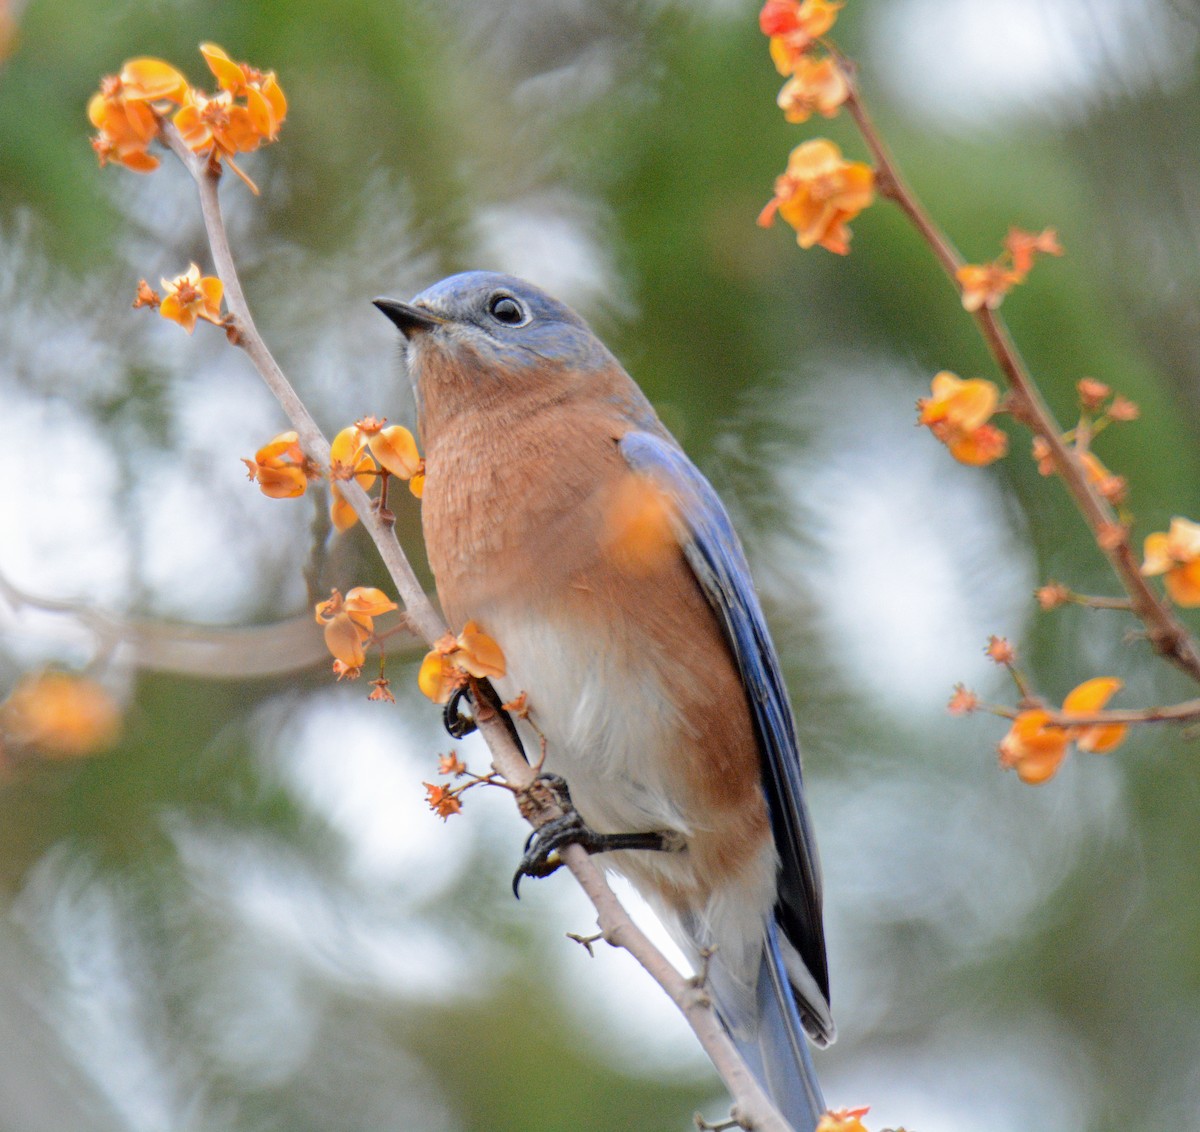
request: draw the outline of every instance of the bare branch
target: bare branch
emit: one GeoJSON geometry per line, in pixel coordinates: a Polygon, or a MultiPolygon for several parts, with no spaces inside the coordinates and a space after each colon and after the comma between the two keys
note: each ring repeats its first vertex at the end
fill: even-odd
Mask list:
{"type": "Polygon", "coordinates": [[[273,677],[307,669],[328,662],[328,650],[320,630],[309,614],[264,625],[245,627],[218,627],[147,619],[118,617],[80,602],[45,597],[24,591],[0,573],[0,595],[14,613],[27,608],[71,618],[95,636],[100,656],[109,656],[119,649],[135,668],[210,679],[233,679],[273,677]]]}

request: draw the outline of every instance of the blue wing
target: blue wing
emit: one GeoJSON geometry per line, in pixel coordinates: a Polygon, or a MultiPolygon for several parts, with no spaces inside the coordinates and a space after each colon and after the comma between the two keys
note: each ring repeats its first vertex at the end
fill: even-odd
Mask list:
{"type": "Polygon", "coordinates": [[[776,939],[772,929],[765,955],[766,967],[786,969],[806,1031],[822,1045],[834,1038],[829,1013],[828,973],[823,931],[821,885],[814,839],[805,802],[795,725],[779,664],[741,547],[725,509],[710,484],[679,448],[661,436],[634,430],[620,440],[619,449],[631,468],[652,478],[676,499],[685,527],[683,547],[688,562],[719,619],[735,659],[750,703],[760,750],[763,786],[780,863],[775,918],[789,948],[769,945],[776,939]],[[793,949],[807,970],[799,971],[784,956],[793,949]],[[824,1001],[814,1001],[814,990],[824,1001]]]}

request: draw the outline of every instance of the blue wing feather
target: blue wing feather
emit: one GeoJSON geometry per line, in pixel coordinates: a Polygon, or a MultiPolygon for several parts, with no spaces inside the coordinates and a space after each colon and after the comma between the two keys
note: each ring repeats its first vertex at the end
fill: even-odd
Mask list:
{"type": "MultiPolygon", "coordinates": [[[[652,477],[677,500],[684,525],[684,552],[700,585],[720,619],[746,689],[759,741],[763,785],[780,862],[775,916],[784,937],[799,956],[825,1002],[811,1003],[792,972],[791,979],[807,1031],[823,1045],[833,1038],[828,1022],[828,972],[821,913],[821,884],[815,846],[804,798],[800,759],[794,721],[778,661],[750,576],[748,565],[728,515],[713,488],[683,452],[666,438],[637,430],[624,435],[618,445],[630,468],[652,477]]],[[[784,965],[777,942],[768,947],[767,964],[777,970],[784,965]]]]}

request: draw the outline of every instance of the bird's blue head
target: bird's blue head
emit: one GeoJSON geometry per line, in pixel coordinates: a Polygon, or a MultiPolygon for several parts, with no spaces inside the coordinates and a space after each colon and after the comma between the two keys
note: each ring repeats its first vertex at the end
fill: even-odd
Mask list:
{"type": "Polygon", "coordinates": [[[418,369],[435,354],[464,367],[518,371],[548,366],[583,372],[602,369],[612,364],[614,359],[578,314],[534,285],[510,275],[481,271],[472,271],[447,277],[417,295],[409,304],[386,298],[376,299],[374,304],[397,325],[407,340],[412,361],[418,369]]]}

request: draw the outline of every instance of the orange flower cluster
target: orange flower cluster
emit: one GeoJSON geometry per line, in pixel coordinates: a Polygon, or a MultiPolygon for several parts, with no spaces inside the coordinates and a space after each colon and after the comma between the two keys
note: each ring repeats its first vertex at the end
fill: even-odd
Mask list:
{"type": "Polygon", "coordinates": [[[840,0],[766,0],[759,16],[760,29],[770,40],[769,46],[772,59],[781,74],[790,75],[816,44],[817,40],[831,29],[843,4],[840,0]]]}
{"type": "Polygon", "coordinates": [[[88,102],[88,117],[98,132],[91,142],[102,165],[114,160],[138,172],[151,172],[160,162],[148,149],[160,132],[162,122],[170,116],[177,131],[188,148],[217,162],[223,158],[240,174],[231,159],[234,154],[253,151],[263,143],[275,140],[287,112],[287,101],[275,75],[232,60],[222,48],[206,42],[199,49],[218,84],[218,93],[211,96],[191,86],[181,72],[162,60],[144,57],[127,61],[118,75],[103,78],[99,92],[88,102]]]}
{"type": "Polygon", "coordinates": [[[426,801],[430,808],[444,820],[462,811],[461,795],[468,789],[492,781],[491,777],[482,777],[471,774],[466,764],[461,761],[456,753],[452,752],[439,756],[438,774],[458,778],[469,776],[471,780],[462,785],[454,787],[423,782],[426,792],[426,801]]]}
{"type": "Polygon", "coordinates": [[[1184,607],[1200,607],[1200,525],[1181,517],[1174,517],[1167,532],[1155,532],[1146,537],[1144,545],[1144,561],[1140,572],[1147,576],[1162,576],[1169,596],[1177,604],[1184,607]]]}
{"type": "Polygon", "coordinates": [[[947,371],[942,371],[933,378],[931,387],[932,397],[918,400],[919,424],[929,427],[934,436],[947,446],[952,456],[960,462],[974,466],[984,466],[1007,454],[1007,435],[990,422],[999,405],[999,391],[994,383],[980,378],[964,380],[947,371]]]}
{"type": "MultiPolygon", "coordinates": [[[[1109,386],[1093,378],[1085,377],[1076,384],[1082,416],[1077,427],[1063,434],[1062,439],[1067,449],[1079,459],[1088,480],[1101,496],[1117,507],[1125,502],[1129,484],[1124,477],[1111,472],[1089,447],[1080,447],[1110,424],[1136,420],[1140,411],[1135,403],[1120,395],[1113,395],[1109,386]]],[[[1050,477],[1057,471],[1050,444],[1044,437],[1034,436],[1031,453],[1041,475],[1050,477]]]]}
{"type": "MultiPolygon", "coordinates": [[[[421,497],[424,481],[424,465],[412,433],[402,426],[386,426],[386,418],[367,417],[337,433],[331,444],[329,477],[331,481],[331,522],[340,533],[349,530],[357,521],[357,516],[337,484],[354,478],[366,490],[370,490],[378,476],[395,476],[407,481],[413,496],[421,497]]],[[[290,431],[279,435],[258,450],[253,459],[242,458],[251,480],[257,482],[264,494],[274,498],[292,498],[304,495],[309,481],[320,476],[317,467],[301,450],[296,432],[290,431]]]]}
{"type": "Polygon", "coordinates": [[[314,606],[316,622],[323,626],[326,645],[334,657],[334,670],[340,678],[357,679],[365,660],[365,646],[374,638],[374,617],[399,608],[381,590],[371,587],[354,587],[343,597],[337,589],[332,590],[329,599],[314,606]]]}
{"type": "Polygon", "coordinates": [[[760,28],[770,39],[770,53],[777,70],[788,79],[776,100],[788,122],[803,123],[815,112],[832,118],[850,95],[850,87],[843,70],[832,56],[819,57],[813,52],[818,39],[832,28],[842,4],[825,0],[767,0],[760,14],[760,28]]]}
{"type": "Polygon", "coordinates": [[[459,797],[459,791],[452,787],[424,782],[422,784],[426,789],[426,797],[427,803],[434,812],[444,820],[462,811],[462,804],[459,797]]]}
{"type": "Polygon", "coordinates": [[[364,490],[370,490],[379,471],[406,481],[412,494],[420,498],[424,484],[424,463],[420,456],[412,433],[401,425],[386,426],[386,419],[366,417],[338,433],[331,445],[331,462],[330,477],[334,482],[332,488],[331,520],[339,533],[348,530],[357,522],[357,515],[337,486],[337,481],[356,478],[364,490]]]}
{"type": "Polygon", "coordinates": [[[243,463],[247,466],[249,479],[258,483],[263,494],[273,498],[294,498],[304,495],[309,480],[317,477],[317,467],[304,454],[298,442],[298,434],[294,431],[288,431],[277,436],[257,451],[253,459],[243,459],[243,463]]]}
{"type": "MultiPolygon", "coordinates": [[[[814,139],[792,150],[786,172],[776,179],[774,197],[761,212],[757,222],[764,227],[771,226],[777,213],[796,230],[798,243],[805,248],[819,245],[838,254],[848,254],[850,234],[847,223],[873,202],[874,172],[866,163],[846,161],[837,146],[825,139],[814,139]]],[[[767,0],[760,12],[760,28],[770,39],[770,54],[778,71],[787,79],[776,100],[789,123],[805,122],[814,112],[832,118],[852,94],[847,75],[834,56],[816,54],[817,41],[831,29],[843,4],[838,0],[767,0]]]]}
{"type": "Polygon", "coordinates": [[[1063,252],[1054,229],[1048,228],[1036,234],[1012,228],[1004,240],[1004,250],[998,259],[988,264],[968,264],[958,269],[956,276],[962,290],[962,304],[966,310],[973,312],[983,308],[996,309],[1012,287],[1023,282],[1031,269],[1038,254],[1061,256],[1063,252]]]}
{"type": "MultiPolygon", "coordinates": [[[[1049,713],[1041,709],[1020,711],[998,748],[1001,767],[1015,769],[1022,781],[1031,784],[1041,784],[1053,776],[1065,758],[1071,743],[1087,753],[1106,753],[1116,748],[1126,737],[1126,724],[1101,724],[1065,727],[1051,723],[1049,713]]],[[[1066,696],[1062,709],[1063,715],[1085,717],[1099,712],[1123,685],[1120,679],[1113,677],[1097,677],[1080,684],[1066,696]]]]}
{"type": "Polygon", "coordinates": [[[843,1109],[824,1113],[818,1122],[815,1132],[868,1132],[860,1120],[870,1110],[866,1107],[854,1109],[843,1109]]]}
{"type": "Polygon", "coordinates": [[[422,662],[418,675],[418,684],[422,692],[435,703],[446,703],[457,688],[463,685],[468,676],[480,679],[503,676],[506,670],[505,658],[498,644],[473,621],[468,621],[461,634],[456,637],[448,634],[438,641],[422,662]]]}
{"type": "Polygon", "coordinates": [[[758,225],[769,228],[777,213],[797,231],[797,243],[805,249],[818,245],[838,254],[848,254],[851,234],[847,224],[872,203],[874,192],[874,171],[867,163],[847,161],[834,143],[824,139],[813,139],[795,148],[790,155],[786,172],[776,179],[774,196],[758,216],[758,225]]]}
{"type": "Polygon", "coordinates": [[[87,678],[59,671],[48,671],[23,678],[0,706],[0,732],[5,746],[27,750],[52,758],[74,758],[94,754],[112,745],[117,739],[121,724],[121,712],[113,698],[102,686],[87,678]]]}

